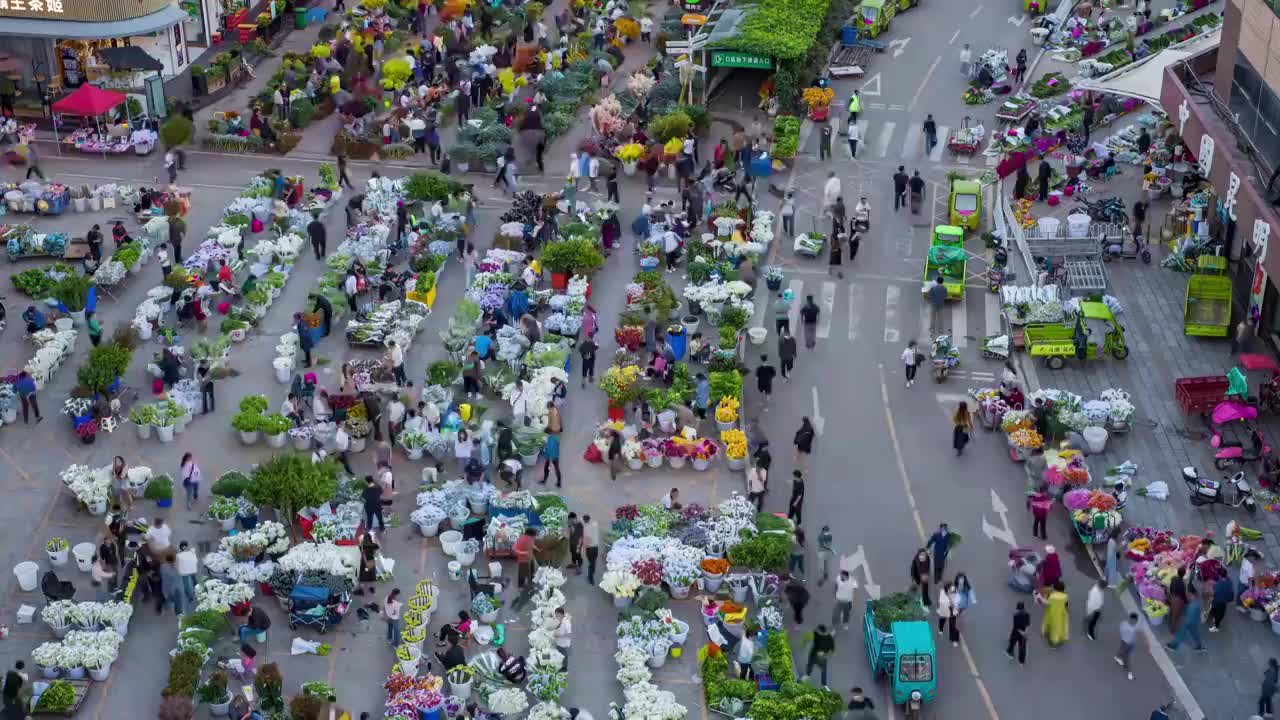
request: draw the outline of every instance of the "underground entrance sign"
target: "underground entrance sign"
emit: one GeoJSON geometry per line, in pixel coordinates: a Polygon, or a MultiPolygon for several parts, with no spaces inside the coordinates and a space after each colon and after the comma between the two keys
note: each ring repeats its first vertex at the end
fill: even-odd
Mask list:
{"type": "Polygon", "coordinates": [[[732,51],[711,51],[711,67],[718,67],[758,69],[771,70],[773,65],[772,58],[752,53],[732,51]]]}

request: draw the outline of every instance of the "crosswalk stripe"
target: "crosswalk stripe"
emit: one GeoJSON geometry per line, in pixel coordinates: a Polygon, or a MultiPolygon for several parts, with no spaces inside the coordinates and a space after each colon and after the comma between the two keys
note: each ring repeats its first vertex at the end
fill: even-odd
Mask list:
{"type": "Polygon", "coordinates": [[[951,333],[953,345],[958,349],[964,349],[967,345],[967,316],[965,304],[962,302],[952,304],[951,311],[952,320],[951,333]]]}
{"type": "Polygon", "coordinates": [[[923,149],[923,132],[918,133],[909,125],[903,141],[901,157],[904,160],[915,160],[921,156],[923,149]]]}
{"type": "Polygon", "coordinates": [[[876,153],[878,157],[883,158],[887,156],[892,139],[896,123],[892,121],[886,121],[877,139],[876,146],[876,153]]]}
{"type": "Polygon", "coordinates": [[[849,299],[850,311],[848,323],[848,339],[852,341],[856,340],[857,332],[857,328],[860,323],[861,315],[862,293],[863,287],[856,282],[849,285],[849,299]]]}
{"type": "Polygon", "coordinates": [[[823,281],[821,297],[821,305],[822,311],[819,317],[818,326],[816,330],[816,336],[820,339],[825,339],[829,337],[834,310],[836,289],[836,283],[833,281],[823,281]]]}
{"type": "Polygon", "coordinates": [[[901,293],[901,289],[896,285],[886,285],[884,343],[898,343],[900,336],[897,326],[898,316],[898,304],[901,293]]]}
{"type": "Polygon", "coordinates": [[[927,300],[923,300],[923,295],[919,315],[919,330],[916,337],[920,340],[922,344],[928,344],[932,339],[932,334],[930,326],[930,309],[927,300]]]}
{"type": "Polygon", "coordinates": [[[958,164],[970,164],[972,160],[972,156],[969,154],[957,154],[955,159],[958,164]]]}
{"type": "Polygon", "coordinates": [[[987,335],[997,334],[1001,331],[1000,310],[1000,302],[997,293],[984,293],[984,317],[986,332],[987,335]]]}
{"type": "Polygon", "coordinates": [[[799,314],[802,303],[802,294],[804,281],[796,279],[789,282],[788,289],[792,294],[793,298],[789,310],[789,321],[790,327],[794,330],[799,328],[799,314]]]}
{"type": "Polygon", "coordinates": [[[950,128],[947,126],[938,126],[938,142],[929,154],[929,160],[932,162],[941,162],[945,150],[950,128]]]}

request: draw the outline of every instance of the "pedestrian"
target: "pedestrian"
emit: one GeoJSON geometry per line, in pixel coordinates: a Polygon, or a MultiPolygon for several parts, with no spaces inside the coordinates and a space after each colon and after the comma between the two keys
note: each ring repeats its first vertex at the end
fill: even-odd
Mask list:
{"type": "Polygon", "coordinates": [[[824,186],[822,211],[824,215],[829,213],[838,198],[842,196],[841,186],[841,182],[834,171],[828,173],[828,179],[824,186]]]}
{"type": "Polygon", "coordinates": [[[939,617],[938,632],[941,636],[949,625],[949,639],[955,647],[959,645],[958,617],[959,613],[957,592],[954,583],[948,583],[939,590],[937,609],[939,617]]]}
{"type": "Polygon", "coordinates": [[[354,189],[353,185],[348,174],[348,157],[344,154],[337,154],[338,183],[340,187],[344,185],[349,189],[354,189]]]}
{"type": "Polygon", "coordinates": [[[276,87],[272,95],[272,101],[274,112],[278,119],[284,120],[286,115],[285,104],[285,98],[280,87],[276,87]]]}
{"type": "Polygon", "coordinates": [[[860,111],[860,98],[858,90],[854,90],[848,104],[848,114],[847,123],[850,128],[856,126],[857,118],[860,111]]]}
{"type": "Polygon", "coordinates": [[[569,567],[575,570],[577,574],[581,574],[583,561],[583,544],[584,526],[576,512],[568,512],[568,527],[570,558],[569,567]]]}
{"type": "Polygon", "coordinates": [[[186,499],[186,509],[191,510],[198,499],[201,471],[194,459],[193,453],[187,451],[182,457],[179,472],[186,499]]]}
{"type": "Polygon", "coordinates": [[[86,311],[85,316],[86,322],[86,326],[92,347],[99,347],[103,331],[103,327],[101,323],[98,319],[95,312],[91,311],[86,311]]]}
{"type": "Polygon", "coordinates": [[[919,215],[923,200],[925,183],[918,169],[915,169],[912,176],[908,182],[910,193],[910,209],[912,214],[919,215]]]}
{"type": "Polygon", "coordinates": [[[1262,679],[1258,706],[1258,713],[1264,717],[1273,717],[1273,707],[1272,700],[1280,683],[1280,661],[1273,657],[1269,660],[1262,679]]]}
{"type": "Polygon", "coordinates": [[[156,609],[158,614],[162,613],[166,604],[172,604],[176,615],[183,615],[186,610],[186,598],[181,579],[176,569],[176,553],[171,549],[164,554],[159,566],[160,593],[157,597],[156,609]]]}
{"type": "Polygon", "coordinates": [[[806,550],[805,545],[805,535],[802,528],[797,527],[793,534],[790,549],[790,554],[787,571],[792,577],[800,578],[803,583],[806,572],[804,564],[806,550]]]}
{"type": "Polygon", "coordinates": [[[1008,642],[1005,653],[1010,660],[1014,660],[1014,650],[1017,649],[1017,660],[1021,666],[1026,666],[1026,656],[1027,640],[1026,633],[1031,623],[1030,615],[1027,611],[1023,602],[1018,602],[1014,613],[1008,642]]]}
{"type": "Polygon", "coordinates": [[[1177,569],[1176,575],[1170,580],[1168,588],[1168,595],[1170,630],[1175,633],[1179,632],[1183,613],[1189,602],[1185,566],[1177,569]]]}
{"type": "Polygon", "coordinates": [[[792,609],[796,625],[794,627],[795,630],[799,630],[804,621],[803,616],[803,611],[810,598],[810,593],[799,578],[792,577],[784,589],[784,593],[792,609]]]}
{"type": "Polygon", "coordinates": [[[1066,642],[1069,636],[1069,624],[1067,611],[1068,603],[1068,597],[1063,583],[1059,580],[1052,587],[1045,602],[1044,616],[1042,622],[1041,631],[1051,648],[1055,648],[1066,642]]]}
{"type": "Polygon", "coordinates": [[[850,123],[847,129],[847,137],[851,158],[856,160],[856,155],[858,143],[860,136],[859,128],[856,123],[850,123]]]}
{"type": "Polygon", "coordinates": [[[816,433],[812,423],[809,417],[803,416],[799,427],[793,439],[796,450],[796,463],[803,469],[808,469],[809,462],[816,433]]]}
{"type": "Polygon", "coordinates": [[[400,628],[401,624],[402,604],[399,598],[401,593],[400,588],[393,588],[386,597],[383,604],[382,615],[386,625],[386,635],[389,645],[395,649],[399,646],[401,637],[400,628]]]}
{"type": "Polygon", "coordinates": [[[969,43],[965,43],[959,53],[960,69],[963,77],[967,79],[971,77],[972,73],[972,54],[969,43]]]}
{"type": "Polygon", "coordinates": [[[802,523],[803,505],[805,490],[805,486],[803,474],[800,470],[793,470],[791,493],[788,503],[787,517],[794,522],[798,526],[802,523]]]}
{"type": "Polygon", "coordinates": [[[928,114],[926,119],[923,124],[923,129],[925,145],[926,155],[931,154],[937,143],[937,126],[932,114],[928,114]]]}
{"type": "Polygon", "coordinates": [[[609,448],[607,454],[607,461],[612,481],[616,481],[623,464],[622,451],[621,453],[622,443],[621,434],[614,429],[611,433],[609,448]]]}
{"type": "Polygon", "coordinates": [[[402,387],[406,385],[412,387],[413,383],[407,379],[407,375],[404,366],[405,358],[404,351],[396,341],[392,340],[388,342],[389,347],[388,354],[390,363],[392,367],[393,376],[398,387],[402,387]]]}
{"type": "Polygon", "coordinates": [[[1176,651],[1183,641],[1189,638],[1193,641],[1195,651],[1200,652],[1206,651],[1200,637],[1201,611],[1201,602],[1198,594],[1193,593],[1188,598],[1180,625],[1172,641],[1166,644],[1167,649],[1176,651]]]}
{"type": "Polygon", "coordinates": [[[1228,575],[1224,574],[1212,585],[1212,598],[1210,612],[1212,623],[1208,632],[1215,633],[1219,631],[1224,620],[1228,604],[1234,599],[1234,583],[1228,575]]]}
{"type": "Polygon", "coordinates": [[[177,180],[177,160],[174,150],[170,149],[166,151],[164,158],[164,166],[167,172],[169,185],[175,185],[177,180]]]}
{"type": "Polygon", "coordinates": [[[913,385],[919,364],[923,359],[923,355],[919,352],[916,340],[910,340],[907,345],[902,354],[901,359],[904,365],[905,383],[907,388],[913,385]]]}
{"type": "Polygon", "coordinates": [[[764,473],[757,467],[753,465],[747,471],[747,499],[755,505],[757,512],[763,512],[763,503],[767,490],[764,473]]]}
{"type": "Polygon", "coordinates": [[[961,456],[965,447],[969,441],[973,429],[972,418],[966,402],[961,400],[953,417],[953,447],[957,456],[961,456]]]}
{"type": "MultiPolygon", "coordinates": [[[[761,355],[761,364],[756,368],[755,373],[757,380],[757,388],[767,403],[771,396],[773,387],[773,380],[777,373],[776,368],[770,364],[767,355],[761,355]]],[[[768,409],[766,404],[765,410],[768,409]]]]}
{"type": "Polygon", "coordinates": [[[202,407],[202,414],[207,414],[216,411],[216,401],[214,391],[214,378],[210,364],[208,359],[201,361],[197,369],[197,380],[200,386],[202,407]]]}
{"type": "Polygon", "coordinates": [[[315,259],[321,261],[327,253],[326,230],[324,225],[320,220],[319,211],[313,213],[312,219],[307,226],[307,232],[313,248],[315,259]]]}
{"type": "Polygon", "coordinates": [[[895,212],[901,207],[906,205],[906,194],[910,177],[905,172],[905,166],[900,165],[896,173],[892,176],[894,191],[894,208],[895,212]]]}
{"type": "Polygon", "coordinates": [[[1020,83],[1024,81],[1027,68],[1028,58],[1026,48],[1020,49],[1016,57],[1016,64],[1014,72],[1015,80],[1020,83]]]}
{"type": "Polygon", "coordinates": [[[569,670],[567,664],[571,646],[572,620],[562,605],[554,610],[554,633],[556,648],[564,658],[562,663],[561,672],[569,670]]]}
{"type": "Polygon", "coordinates": [[[1119,627],[1120,645],[1117,653],[1113,659],[1125,670],[1128,679],[1132,681],[1134,677],[1131,668],[1131,656],[1136,643],[1139,620],[1139,615],[1132,611],[1119,627]]]}
{"type": "Polygon", "coordinates": [[[849,629],[854,597],[857,586],[856,580],[852,578],[848,571],[842,569],[835,583],[835,606],[833,610],[831,622],[833,633],[837,627],[842,625],[845,630],[849,629]]]}
{"type": "Polygon", "coordinates": [[[349,311],[354,315],[358,312],[357,299],[359,288],[359,284],[354,272],[348,271],[343,287],[344,293],[347,299],[349,311]]]}
{"type": "Polygon", "coordinates": [[[833,131],[830,123],[824,124],[820,133],[820,147],[819,149],[820,161],[827,161],[831,156],[831,151],[833,131]]]}
{"type": "Polygon", "coordinates": [[[90,256],[96,264],[101,261],[101,249],[103,241],[103,235],[98,224],[94,224],[91,229],[86,235],[86,242],[89,246],[90,256]]]}
{"type": "Polygon", "coordinates": [[[932,560],[934,583],[941,583],[946,563],[952,542],[951,534],[947,523],[941,523],[938,528],[928,539],[926,546],[932,550],[933,556],[932,560]]]}
{"type": "Polygon", "coordinates": [[[1049,181],[1052,175],[1052,169],[1047,161],[1042,161],[1039,166],[1037,173],[1037,177],[1039,188],[1039,199],[1046,202],[1049,195],[1049,181]]]}
{"type": "Polygon", "coordinates": [[[578,350],[582,360],[582,383],[581,385],[584,389],[588,383],[594,383],[595,364],[598,347],[593,338],[588,335],[578,343],[578,350]]]}
{"type": "Polygon", "coordinates": [[[533,528],[525,528],[524,533],[516,540],[513,549],[517,562],[517,589],[522,588],[533,578],[534,553],[536,549],[536,538],[537,530],[533,528]]]}
{"type": "Polygon", "coordinates": [[[816,303],[813,295],[807,295],[805,304],[801,307],[800,312],[806,348],[813,349],[816,343],[816,326],[820,312],[820,308],[816,303]]]}
{"type": "Polygon", "coordinates": [[[584,554],[587,562],[587,579],[588,585],[594,585],[594,576],[599,548],[599,526],[590,515],[583,515],[583,538],[582,542],[584,554]]]}
{"type": "Polygon", "coordinates": [[[372,530],[376,519],[379,532],[385,531],[386,527],[383,515],[382,494],[381,489],[371,475],[365,475],[365,481],[366,485],[361,494],[364,506],[365,516],[365,526],[367,530],[372,530]]]}
{"type": "Polygon", "coordinates": [[[1032,536],[1047,541],[1047,518],[1054,501],[1047,491],[1047,486],[1041,485],[1028,499],[1028,506],[1033,518],[1032,536]]]}
{"type": "Polygon", "coordinates": [[[927,607],[931,605],[932,601],[929,595],[931,564],[927,548],[920,548],[913,558],[910,567],[910,575],[913,587],[919,587],[921,595],[921,604],[927,607]]]}
{"type": "Polygon", "coordinates": [[[845,233],[847,214],[846,208],[842,196],[837,198],[836,202],[832,208],[832,227],[831,236],[835,242],[834,238],[839,237],[845,233]]]}
{"type": "Polygon", "coordinates": [[[40,157],[34,144],[30,143],[26,144],[27,152],[26,160],[28,167],[26,174],[26,179],[30,179],[33,174],[40,178],[42,182],[46,182],[46,178],[40,167],[40,157]]]}
{"type": "Polygon", "coordinates": [[[755,644],[749,632],[745,633],[740,641],[737,650],[736,659],[738,666],[738,675],[739,679],[746,680],[752,679],[753,675],[751,666],[755,653],[755,644]]]}
{"type": "MultiPolygon", "coordinates": [[[[837,275],[839,279],[843,279],[843,272],[839,269],[842,264],[843,243],[845,239],[843,235],[838,235],[831,238],[829,250],[828,277],[833,274],[837,275]]],[[[833,218],[833,226],[835,221],[833,218]]]]}
{"type": "Polygon", "coordinates": [[[1095,112],[1093,104],[1086,96],[1084,104],[1082,128],[1084,133],[1084,138],[1085,146],[1088,147],[1090,143],[1092,125],[1094,121],[1095,112]]]}
{"type": "Polygon", "coordinates": [[[607,202],[620,203],[618,175],[617,163],[611,163],[606,178],[607,202]]]}
{"type": "Polygon", "coordinates": [[[792,371],[797,353],[797,347],[795,338],[791,335],[788,328],[783,328],[779,334],[778,347],[780,362],[781,377],[787,382],[792,371]]]}
{"type": "Polygon", "coordinates": [[[1090,589],[1087,595],[1085,612],[1086,626],[1086,635],[1091,641],[1096,639],[1095,632],[1097,623],[1101,616],[1105,598],[1104,592],[1107,587],[1106,579],[1099,579],[1090,589]]]}
{"type": "Polygon", "coordinates": [[[1115,585],[1117,574],[1117,567],[1121,554],[1119,538],[1121,531],[1118,527],[1111,531],[1106,546],[1106,554],[1104,570],[1104,576],[1109,586],[1115,585]]]}
{"type": "Polygon", "coordinates": [[[552,467],[554,467],[557,481],[556,488],[562,487],[562,477],[560,463],[560,435],[549,427],[546,430],[546,436],[542,452],[544,456],[544,476],[540,484],[546,484],[549,479],[552,467]]]}
{"type": "Polygon", "coordinates": [[[768,483],[768,475],[771,468],[772,458],[770,448],[767,440],[762,440],[756,450],[752,455],[752,463],[761,471],[763,480],[768,483]]]}
{"type": "Polygon", "coordinates": [[[806,665],[804,680],[811,674],[815,665],[819,666],[821,670],[821,682],[824,690],[829,690],[828,683],[828,660],[835,651],[835,644],[834,637],[824,624],[818,624],[814,632],[806,665]]]}
{"type": "Polygon", "coordinates": [[[1045,556],[1038,569],[1038,586],[1044,594],[1062,579],[1060,559],[1053,545],[1045,545],[1045,556]]]}
{"type": "Polygon", "coordinates": [[[1242,560],[1238,575],[1238,582],[1236,596],[1237,610],[1242,613],[1247,611],[1243,604],[1242,597],[1244,592],[1250,589],[1255,572],[1254,562],[1262,558],[1256,550],[1249,549],[1242,560]]]}
{"type": "Polygon", "coordinates": [[[784,231],[791,240],[795,237],[794,224],[795,207],[794,192],[788,191],[781,206],[780,211],[784,231]]]}
{"type": "Polygon", "coordinates": [[[788,291],[779,291],[773,304],[773,311],[775,323],[775,331],[780,335],[786,330],[790,330],[790,315],[792,299],[788,294],[788,291]]]}
{"type": "Polygon", "coordinates": [[[298,346],[304,355],[304,367],[308,368],[312,367],[312,359],[311,354],[314,344],[314,340],[311,332],[304,318],[302,313],[294,313],[294,329],[298,336],[298,346]]]}
{"type": "MultiPolygon", "coordinates": [[[[846,708],[851,711],[858,710],[870,711],[875,709],[875,703],[866,695],[861,687],[854,687],[851,691],[851,695],[846,708]]],[[[875,716],[869,713],[859,716],[850,716],[850,720],[867,720],[875,716]]]]}
{"type": "Polygon", "coordinates": [[[1230,354],[1233,356],[1245,349],[1252,328],[1248,320],[1241,320],[1234,328],[1231,344],[1230,354]]]}
{"type": "Polygon", "coordinates": [[[935,279],[934,285],[930,286],[926,295],[926,299],[929,305],[930,313],[929,329],[930,335],[935,337],[945,332],[942,317],[948,294],[943,278],[940,273],[935,279]]]}
{"type": "Polygon", "coordinates": [[[832,558],[834,554],[832,543],[833,539],[829,526],[823,524],[817,537],[817,546],[819,561],[821,569],[821,576],[817,585],[822,586],[829,578],[829,572],[832,558]]]}

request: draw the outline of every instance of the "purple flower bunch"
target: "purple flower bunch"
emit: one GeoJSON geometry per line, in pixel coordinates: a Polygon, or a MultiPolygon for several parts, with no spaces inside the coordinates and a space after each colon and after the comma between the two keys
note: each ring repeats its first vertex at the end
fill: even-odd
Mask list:
{"type": "Polygon", "coordinates": [[[505,299],[502,293],[486,290],[480,298],[479,296],[478,303],[482,310],[498,310],[503,306],[505,299]]]}
{"type": "Polygon", "coordinates": [[[705,549],[709,542],[709,537],[705,528],[699,524],[690,524],[680,529],[678,533],[678,538],[681,543],[694,547],[705,549]]]}

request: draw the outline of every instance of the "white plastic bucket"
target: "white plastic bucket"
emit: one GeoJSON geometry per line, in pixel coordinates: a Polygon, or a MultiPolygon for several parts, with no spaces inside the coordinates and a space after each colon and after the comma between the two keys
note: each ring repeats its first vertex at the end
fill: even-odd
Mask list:
{"type": "Polygon", "coordinates": [[[30,561],[24,561],[16,565],[13,570],[19,584],[20,590],[26,592],[36,591],[39,568],[37,563],[30,561]]]}
{"type": "Polygon", "coordinates": [[[1037,228],[1040,233],[1045,236],[1052,236],[1056,235],[1061,223],[1059,219],[1051,217],[1044,217],[1037,220],[1037,228]]]}
{"type": "Polygon", "coordinates": [[[462,543],[462,536],[461,532],[454,530],[450,530],[440,534],[440,540],[442,549],[446,555],[454,555],[458,544],[462,543]]]}
{"type": "Polygon", "coordinates": [[[1084,428],[1082,434],[1089,447],[1090,452],[1094,454],[1102,453],[1105,449],[1108,437],[1108,431],[1102,427],[1093,426],[1084,428]]]}
{"type": "Polygon", "coordinates": [[[748,336],[751,343],[755,345],[759,345],[764,343],[767,336],[767,329],[763,327],[753,327],[748,330],[748,336]]]}
{"type": "Polygon", "coordinates": [[[460,580],[462,576],[462,564],[456,560],[450,560],[447,564],[451,579],[456,580],[460,580]]]}
{"type": "Polygon", "coordinates": [[[1089,215],[1081,213],[1076,213],[1067,216],[1068,232],[1071,237],[1084,237],[1088,235],[1089,227],[1092,221],[1089,215]]]}
{"type": "Polygon", "coordinates": [[[474,563],[476,555],[475,553],[458,553],[456,555],[457,561],[463,566],[469,566],[474,563]]]}
{"type": "Polygon", "coordinates": [[[72,553],[75,558],[78,569],[84,572],[90,572],[92,568],[93,558],[97,549],[93,543],[85,542],[75,545],[72,549],[72,553]]]}

